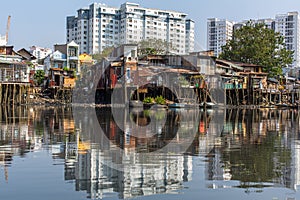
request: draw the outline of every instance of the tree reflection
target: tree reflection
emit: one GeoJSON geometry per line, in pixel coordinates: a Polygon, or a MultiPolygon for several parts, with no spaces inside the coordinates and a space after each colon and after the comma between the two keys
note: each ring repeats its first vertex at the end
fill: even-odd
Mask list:
{"type": "Polygon", "coordinates": [[[293,187],[291,180],[292,176],[292,146],[287,137],[289,128],[290,122],[295,120],[293,111],[283,110],[227,110],[226,121],[222,135],[221,141],[221,145],[216,146],[211,153],[214,156],[209,156],[210,162],[208,168],[208,180],[237,180],[241,182],[237,187],[245,188],[258,187],[260,188],[267,187],[268,183],[272,183],[272,185],[279,185],[291,188],[293,187]]]}

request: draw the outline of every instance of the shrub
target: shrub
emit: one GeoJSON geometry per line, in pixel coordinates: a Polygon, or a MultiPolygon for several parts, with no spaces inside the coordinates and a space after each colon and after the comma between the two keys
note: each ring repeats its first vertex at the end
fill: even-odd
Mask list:
{"type": "Polygon", "coordinates": [[[158,104],[162,105],[166,104],[166,100],[162,97],[164,96],[159,95],[161,96],[157,96],[155,99],[155,102],[158,104]]]}
{"type": "Polygon", "coordinates": [[[147,104],[154,103],[155,103],[155,101],[153,97],[146,97],[143,101],[143,103],[149,103],[147,104]]]}

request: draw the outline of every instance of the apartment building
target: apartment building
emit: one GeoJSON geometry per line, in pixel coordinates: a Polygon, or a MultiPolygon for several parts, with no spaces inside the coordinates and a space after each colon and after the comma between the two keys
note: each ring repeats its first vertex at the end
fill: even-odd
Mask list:
{"type": "Polygon", "coordinates": [[[275,16],[275,19],[270,18],[262,19],[258,19],[244,20],[240,22],[236,23],[231,22],[227,20],[220,20],[216,18],[212,18],[208,19],[207,24],[207,46],[208,50],[213,50],[215,55],[218,56],[222,50],[221,47],[226,44],[227,41],[232,38],[232,35],[234,31],[246,25],[246,23],[250,21],[253,23],[265,23],[266,27],[280,33],[284,37],[286,46],[287,49],[294,51],[294,60],[293,64],[288,67],[300,67],[300,23],[299,16],[298,12],[289,12],[285,14],[279,14],[275,16]]]}
{"type": "Polygon", "coordinates": [[[0,34],[0,46],[6,46],[7,45],[6,36],[1,36],[0,34]]]}
{"type": "Polygon", "coordinates": [[[171,53],[184,54],[194,51],[194,21],[187,19],[187,14],[181,12],[147,8],[143,8],[139,4],[126,2],[118,8],[111,7],[100,3],[93,3],[88,7],[79,9],[77,12],[77,16],[67,16],[67,29],[66,34],[67,42],[75,41],[76,43],[80,45],[80,54],[85,52],[91,54],[102,52],[105,48],[113,46],[118,46],[122,44],[129,44],[136,43],[142,40],[151,39],[158,39],[169,42],[171,46],[169,50],[171,53]]]}
{"type": "Polygon", "coordinates": [[[186,48],[186,53],[190,53],[194,51],[195,47],[195,22],[193,20],[189,19],[187,20],[186,21],[186,45],[185,50],[186,48]]]}
{"type": "Polygon", "coordinates": [[[36,46],[31,46],[29,50],[29,52],[33,55],[39,60],[41,60],[45,58],[53,52],[53,50],[49,48],[45,48],[36,46]]]}
{"type": "Polygon", "coordinates": [[[234,22],[223,19],[213,18],[209,18],[207,22],[207,46],[208,50],[213,50],[215,56],[219,56],[219,55],[222,51],[222,46],[226,45],[227,41],[232,39],[234,22]]]}
{"type": "Polygon", "coordinates": [[[293,67],[300,67],[300,21],[298,12],[287,12],[289,13],[276,15],[275,20],[275,31],[280,33],[285,39],[286,49],[294,51],[294,62],[292,66],[293,67]]]}
{"type": "Polygon", "coordinates": [[[265,24],[265,27],[270,29],[275,30],[275,20],[270,18],[266,18],[268,19],[257,19],[243,20],[242,22],[234,23],[233,28],[233,32],[250,22],[254,24],[265,24]]]}

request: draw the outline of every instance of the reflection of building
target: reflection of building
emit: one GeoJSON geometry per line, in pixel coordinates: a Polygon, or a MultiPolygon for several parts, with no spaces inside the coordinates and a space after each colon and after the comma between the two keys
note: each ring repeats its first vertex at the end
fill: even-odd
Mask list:
{"type": "Polygon", "coordinates": [[[144,195],[144,196],[162,193],[170,193],[176,190],[182,189],[183,182],[191,180],[192,160],[191,156],[174,156],[162,154],[162,155],[139,156],[139,155],[132,152],[128,152],[124,158],[123,163],[127,163],[124,166],[124,192],[122,198],[132,198],[138,196],[144,195]]]}
{"type": "MultiPolygon", "coordinates": [[[[102,135],[94,135],[88,131],[93,129],[90,125],[95,123],[90,118],[86,118],[83,112],[80,121],[82,132],[77,140],[76,147],[72,148],[74,144],[68,143],[66,153],[67,156],[65,168],[65,180],[75,180],[76,184],[76,190],[81,191],[87,191],[89,198],[99,198],[113,192],[118,193],[120,198],[130,198],[145,195],[150,195],[162,193],[170,193],[183,188],[183,183],[191,180],[193,165],[191,156],[187,155],[165,153],[157,151],[172,139],[176,140],[172,144],[168,152],[178,152],[182,145],[186,139],[185,137],[191,137],[190,133],[197,129],[194,122],[197,118],[193,116],[194,112],[183,111],[179,114],[173,114],[177,112],[162,113],[168,116],[165,128],[157,121],[148,127],[148,131],[143,136],[147,138],[135,138],[134,135],[137,134],[136,124],[131,122],[145,123],[145,116],[137,112],[133,115],[122,118],[122,114],[121,110],[117,110],[117,118],[125,120],[124,125],[125,132],[120,131],[122,128],[118,126],[112,117],[110,110],[102,110],[101,115],[98,120],[105,135],[111,141],[103,143],[102,135]],[[175,124],[180,123],[182,127],[180,130],[175,124]],[[180,122],[173,122],[180,117],[180,122]],[[152,132],[158,133],[154,137],[152,132]],[[119,151],[121,147],[125,151],[119,151]],[[83,141],[89,141],[89,144],[83,141]]],[[[149,113],[152,119],[163,116],[158,112],[149,113]]]]}
{"type": "MultiPolygon", "coordinates": [[[[0,165],[9,166],[14,155],[21,155],[32,150],[42,143],[47,155],[51,151],[54,164],[65,163],[65,179],[70,184],[75,183],[76,191],[87,191],[89,198],[94,199],[118,194],[121,199],[132,198],[142,195],[146,195],[182,192],[185,182],[191,180],[193,167],[193,156],[172,153],[145,152],[145,147],[155,150],[156,141],[144,139],[145,143],[140,147],[140,139],[120,153],[118,147],[125,143],[126,138],[113,119],[109,109],[100,109],[99,118],[93,121],[88,112],[82,114],[80,123],[74,123],[71,107],[59,107],[43,108],[31,108],[24,111],[16,109],[14,113],[2,110],[1,120],[2,124],[0,135],[1,144],[0,159],[0,165]],[[110,141],[101,145],[103,137],[93,140],[102,134],[95,134],[95,129],[88,129],[96,123],[100,123],[110,141]]],[[[184,139],[184,135],[195,130],[193,126],[198,126],[199,122],[207,121],[203,128],[199,142],[204,145],[199,147],[200,151],[200,157],[196,157],[197,175],[206,174],[207,183],[201,175],[201,180],[209,187],[216,188],[234,188],[239,192],[245,189],[261,191],[266,187],[285,188],[291,188],[296,189],[300,182],[299,177],[299,135],[299,112],[295,110],[287,110],[264,109],[246,110],[238,109],[225,111],[213,110],[208,110],[204,118],[204,111],[199,111],[201,117],[197,118],[192,116],[196,112],[185,110],[168,112],[167,115],[174,116],[167,119],[166,128],[162,128],[160,136],[160,142],[166,142],[172,136],[178,136],[178,144],[184,139]],[[225,120],[226,130],[221,128],[225,120]],[[197,171],[203,169],[204,164],[206,167],[205,172],[197,171]],[[176,127],[176,123],[181,125],[176,127]]],[[[125,121],[128,133],[133,133],[129,122],[125,121]]],[[[159,132],[160,126],[153,126],[153,131],[159,132]]],[[[160,112],[154,112],[153,117],[160,117],[160,112]]],[[[199,184],[198,179],[192,184],[199,184]]],[[[194,155],[199,156],[198,151],[194,155]]],[[[7,179],[9,174],[5,173],[7,179]]],[[[143,120],[144,116],[138,120],[143,120]]]]}
{"type": "MultiPolygon", "coordinates": [[[[300,145],[299,134],[298,134],[292,142],[291,144],[292,148],[292,156],[291,154],[292,159],[292,163],[293,167],[291,173],[293,175],[294,175],[291,180],[291,182],[293,189],[298,190],[300,185],[300,145]]],[[[295,133],[299,133],[299,126],[299,122],[297,120],[295,124],[293,119],[288,122],[289,127],[294,129],[295,133]]],[[[291,115],[291,119],[297,118],[297,112],[292,112],[291,115]]],[[[287,136],[290,132],[287,128],[285,131],[285,132],[287,136]]]]}
{"type": "Polygon", "coordinates": [[[292,180],[293,188],[293,189],[297,189],[298,186],[300,186],[300,142],[298,139],[293,145],[293,155],[292,155],[294,166],[294,171],[293,171],[295,175],[294,174],[294,179],[292,180]]]}
{"type": "Polygon", "coordinates": [[[31,150],[34,146],[34,138],[32,134],[29,130],[28,118],[26,111],[18,107],[15,108],[14,112],[8,112],[9,108],[2,106],[0,109],[0,120],[1,124],[0,129],[0,139],[1,143],[0,148],[0,167],[4,166],[4,171],[6,182],[9,178],[8,166],[12,165],[13,156],[21,156],[27,152],[25,151],[31,150]]]}
{"type": "MultiPolygon", "coordinates": [[[[4,167],[5,178],[8,180],[9,176],[9,166],[12,164],[13,156],[17,156],[24,157],[26,154],[36,150],[41,150],[44,144],[52,152],[53,158],[64,159],[66,155],[65,154],[64,143],[67,142],[75,144],[76,139],[74,134],[74,121],[69,110],[65,108],[53,108],[47,109],[43,108],[41,109],[33,107],[30,108],[21,106],[10,107],[0,106],[0,120],[1,124],[0,129],[0,167],[4,167]]],[[[66,159],[71,160],[72,156],[69,150],[68,158],[67,156],[66,159]]],[[[77,151],[72,153],[76,155],[77,151]]]]}
{"type": "Polygon", "coordinates": [[[75,166],[70,165],[70,161],[66,166],[65,177],[67,180],[76,179],[76,190],[81,191],[87,191],[90,198],[98,198],[108,193],[117,192],[120,198],[130,198],[138,196],[158,194],[161,193],[169,193],[181,189],[183,182],[191,180],[192,162],[192,157],[188,156],[179,156],[162,154],[158,156],[144,156],[138,154],[133,151],[127,151],[123,157],[115,160],[99,149],[95,148],[91,148],[89,152],[85,154],[78,154],[78,160],[74,164],[75,166]],[[122,168],[115,168],[116,163],[122,163],[123,167],[122,168]],[[75,167],[75,171],[71,170],[75,167]],[[118,171],[120,169],[123,171],[118,171]]]}
{"type": "Polygon", "coordinates": [[[224,129],[225,126],[224,121],[224,110],[214,110],[209,112],[209,113],[205,112],[201,115],[199,123],[199,131],[200,135],[198,139],[199,139],[199,152],[201,155],[205,155],[209,154],[216,144],[217,145],[218,145],[221,138],[221,133],[224,129]]]}

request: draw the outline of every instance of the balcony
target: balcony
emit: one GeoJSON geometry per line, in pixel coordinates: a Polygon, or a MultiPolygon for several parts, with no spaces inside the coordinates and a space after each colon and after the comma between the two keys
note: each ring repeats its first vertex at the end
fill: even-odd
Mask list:
{"type": "Polygon", "coordinates": [[[78,61],[80,59],[76,56],[69,56],[68,59],[72,61],[78,61]]]}

